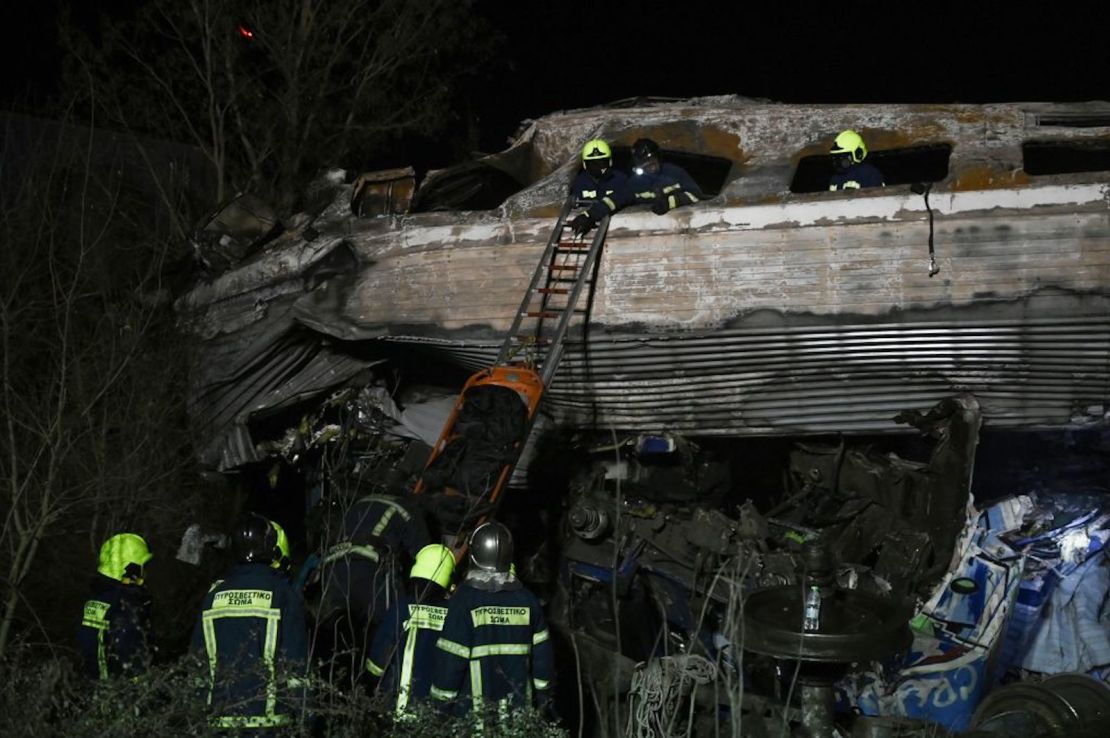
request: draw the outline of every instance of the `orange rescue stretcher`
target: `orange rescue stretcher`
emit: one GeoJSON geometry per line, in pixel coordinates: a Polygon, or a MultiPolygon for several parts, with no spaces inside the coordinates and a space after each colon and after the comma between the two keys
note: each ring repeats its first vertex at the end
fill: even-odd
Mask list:
{"type": "MultiPolygon", "coordinates": [[[[474,389],[493,385],[513,390],[525,405],[527,412],[524,434],[514,443],[510,458],[503,463],[492,484],[486,491],[480,506],[487,511],[473,522],[468,522],[455,533],[455,548],[460,558],[465,550],[465,532],[484,522],[497,503],[508,484],[510,477],[532,427],[545,388],[540,376],[534,369],[521,363],[495,366],[480,370],[471,376],[465,384],[424,467],[426,472],[450,444],[460,437],[456,425],[470,392],[474,389]]],[[[413,489],[413,494],[423,494],[426,490],[423,473],[413,489]]],[[[447,488],[444,494],[462,496],[460,492],[447,488]]]]}

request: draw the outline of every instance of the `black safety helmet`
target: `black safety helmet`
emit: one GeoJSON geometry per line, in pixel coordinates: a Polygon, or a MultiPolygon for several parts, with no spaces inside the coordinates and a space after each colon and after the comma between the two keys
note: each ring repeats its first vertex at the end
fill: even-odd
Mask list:
{"type": "Polygon", "coordinates": [[[640,138],[632,146],[632,157],[633,169],[636,174],[641,174],[645,172],[656,172],[661,165],[660,158],[660,148],[653,140],[646,138],[640,138]]]}
{"type": "Polygon", "coordinates": [[[509,573],[512,566],[513,552],[513,543],[512,536],[507,527],[497,521],[490,521],[479,526],[471,535],[469,545],[469,552],[471,563],[483,571],[501,573],[509,573]]]}
{"type": "Polygon", "coordinates": [[[278,534],[268,519],[255,513],[250,513],[239,520],[233,528],[231,546],[233,555],[238,562],[271,564],[281,558],[282,553],[279,547],[278,534]]]}

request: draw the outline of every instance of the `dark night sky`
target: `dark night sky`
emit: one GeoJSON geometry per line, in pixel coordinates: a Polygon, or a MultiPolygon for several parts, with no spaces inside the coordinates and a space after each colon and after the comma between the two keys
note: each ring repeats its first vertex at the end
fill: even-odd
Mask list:
{"type": "MultiPolygon", "coordinates": [[[[703,2],[699,0],[612,2],[477,0],[477,10],[503,34],[500,51],[487,72],[462,96],[478,118],[483,150],[498,150],[522,118],[634,96],[686,96],[735,93],[790,102],[963,102],[1110,99],[1106,83],[1110,64],[1110,3],[1022,2],[793,2],[703,2]]],[[[2,84],[3,108],[28,88],[49,92],[57,66],[54,25],[61,0],[9,0],[4,6],[0,44],[6,61],[2,84]]]]}
{"type": "Polygon", "coordinates": [[[483,107],[486,123],[510,132],[514,121],[560,108],[583,106],[637,95],[686,96],[734,93],[789,102],[963,102],[1107,99],[1110,64],[1110,3],[1071,4],[1064,2],[872,2],[701,2],[694,0],[659,2],[505,2],[486,0],[479,6],[506,33],[506,57],[515,62],[512,72],[499,79],[483,107]]]}

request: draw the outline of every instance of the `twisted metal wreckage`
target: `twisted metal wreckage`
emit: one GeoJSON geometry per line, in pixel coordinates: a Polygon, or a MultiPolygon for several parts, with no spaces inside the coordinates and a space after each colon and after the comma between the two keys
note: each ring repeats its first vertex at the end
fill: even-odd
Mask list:
{"type": "MultiPolygon", "coordinates": [[[[984,735],[1026,735],[1001,726],[1016,710],[1004,687],[981,699],[1019,653],[1002,649],[1027,563],[1021,535],[1029,520],[1004,501],[980,512],[972,506],[970,487],[979,428],[1064,429],[1104,424],[1110,395],[1110,103],[989,105],[795,106],[718,96],[688,100],[636,100],[527,121],[506,151],[428,174],[418,188],[411,168],[347,178],[334,171],[310,193],[314,208],[282,225],[251,196],[242,196],[208,220],[196,245],[212,276],[178,301],[183,320],[202,340],[191,405],[205,465],[224,471],[271,459],[330,459],[324,471],[369,485],[402,486],[421,471],[420,449],[434,444],[456,399],[417,383],[450,366],[472,371],[492,363],[566,194],[581,142],[598,135],[613,142],[618,167],[635,137],[652,136],[712,197],[661,217],[636,209],[613,216],[588,301],[513,479],[522,487],[542,428],[601,430],[612,442],[587,441],[565,498],[551,613],[583,674],[578,705],[594,705],[598,731],[669,735],[731,726],[733,735],[776,735],[786,725],[805,735],[834,735],[833,696],[858,715],[852,734],[876,736],[974,728],[984,735]],[[914,462],[848,445],[796,444],[780,500],[739,504],[724,467],[692,438],[902,432],[914,426],[936,440],[928,461],[914,462]],[[888,186],[849,193],[823,192],[831,137],[849,126],[864,133],[888,186]]],[[[1073,732],[1109,710],[1107,698],[1085,682],[1046,682],[1024,705],[1065,705],[1042,724],[1073,732]]]]}

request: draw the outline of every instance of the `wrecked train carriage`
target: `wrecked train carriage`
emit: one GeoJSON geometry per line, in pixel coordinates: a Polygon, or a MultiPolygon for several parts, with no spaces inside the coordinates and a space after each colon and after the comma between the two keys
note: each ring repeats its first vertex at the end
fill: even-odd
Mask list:
{"type": "Polygon", "coordinates": [[[182,298],[181,309],[205,340],[208,357],[197,388],[196,411],[213,433],[207,456],[225,466],[251,459],[244,422],[252,413],[343,381],[366,363],[340,347],[347,342],[390,342],[472,370],[489,364],[507,330],[566,193],[582,141],[598,135],[615,142],[618,167],[633,139],[651,135],[715,196],[660,217],[636,208],[613,216],[591,303],[589,341],[570,345],[545,405],[563,422],[592,426],[728,435],[887,431],[897,410],[963,391],[976,393],[989,426],[1059,427],[1105,420],[1109,353],[1110,215],[1105,171],[1110,169],[1110,103],[965,105],[801,106],[720,97],[675,101],[640,101],[549,115],[527,125],[504,152],[428,175],[409,204],[410,181],[404,171],[361,184],[356,211],[382,213],[373,219],[351,215],[349,185],[306,231],[292,228],[256,256],[182,298]],[[828,166],[824,153],[839,129],[860,129],[888,182],[885,188],[844,193],[820,191],[828,166]],[[930,276],[929,239],[934,240],[938,273],[930,276]],[[910,189],[917,180],[932,184],[924,196],[910,189]]]}

